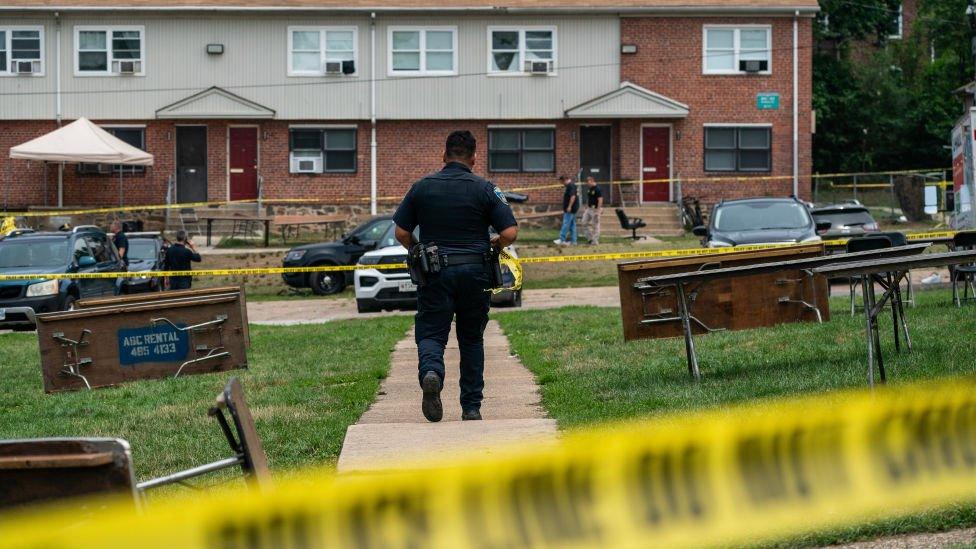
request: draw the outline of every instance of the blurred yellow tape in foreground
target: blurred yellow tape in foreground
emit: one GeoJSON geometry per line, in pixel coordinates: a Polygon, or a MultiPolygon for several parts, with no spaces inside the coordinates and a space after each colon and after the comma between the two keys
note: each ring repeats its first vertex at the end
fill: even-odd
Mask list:
{"type": "Polygon", "coordinates": [[[746,543],[914,511],[975,497],[976,487],[976,384],[968,380],[871,393],[839,393],[787,402],[771,402],[640,423],[621,424],[566,436],[560,445],[510,450],[453,462],[462,465],[425,471],[334,477],[324,470],[285,482],[269,493],[231,492],[208,498],[199,495],[152,505],[142,516],[124,507],[87,507],[90,520],[74,509],[0,519],[0,537],[5,547],[122,547],[237,548],[288,547],[441,548],[472,547],[488,549],[533,546],[656,547],[746,543]]]}

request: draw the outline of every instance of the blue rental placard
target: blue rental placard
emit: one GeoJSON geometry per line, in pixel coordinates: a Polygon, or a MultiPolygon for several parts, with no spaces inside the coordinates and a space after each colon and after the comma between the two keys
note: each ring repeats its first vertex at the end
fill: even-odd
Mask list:
{"type": "Polygon", "coordinates": [[[145,327],[122,329],[118,330],[118,339],[119,359],[121,365],[133,365],[141,363],[174,362],[181,362],[185,360],[189,350],[189,333],[178,330],[170,325],[158,325],[145,327]]]}

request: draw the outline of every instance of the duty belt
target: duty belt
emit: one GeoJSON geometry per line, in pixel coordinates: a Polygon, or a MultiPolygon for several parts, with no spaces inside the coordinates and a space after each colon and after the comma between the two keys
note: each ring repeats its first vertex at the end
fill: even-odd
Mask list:
{"type": "Polygon", "coordinates": [[[450,266],[473,264],[486,264],[486,254],[443,254],[441,257],[441,265],[445,267],[450,266]]]}

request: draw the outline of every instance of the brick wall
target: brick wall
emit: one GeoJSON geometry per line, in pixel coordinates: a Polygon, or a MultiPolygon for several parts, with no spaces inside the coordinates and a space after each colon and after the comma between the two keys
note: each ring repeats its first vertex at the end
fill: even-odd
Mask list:
{"type": "MultiPolygon", "coordinates": [[[[755,174],[705,172],[703,164],[704,140],[703,129],[705,123],[764,123],[772,125],[772,169],[770,173],[757,175],[790,176],[792,172],[792,18],[623,18],[621,22],[621,39],[623,43],[638,45],[638,53],[621,55],[621,78],[688,105],[691,114],[685,119],[673,120],[673,175],[682,178],[697,178],[707,176],[746,176],[755,174]],[[712,24],[767,24],[772,26],[772,44],[771,75],[702,75],[703,25],[712,24]],[[761,111],[756,108],[756,95],[760,92],[779,92],[780,109],[761,111]]],[[[811,148],[812,38],[811,18],[802,18],[799,22],[799,151],[800,195],[810,197],[811,148]]],[[[792,180],[786,179],[771,182],[701,183],[683,183],[683,194],[699,196],[709,203],[725,198],[753,195],[789,195],[792,191],[792,180]]],[[[621,176],[626,179],[640,177],[640,120],[621,121],[621,176]]]]}

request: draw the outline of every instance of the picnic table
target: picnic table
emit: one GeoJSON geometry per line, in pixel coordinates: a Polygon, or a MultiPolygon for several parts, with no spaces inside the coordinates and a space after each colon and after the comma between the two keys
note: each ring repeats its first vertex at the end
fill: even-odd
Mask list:
{"type": "Polygon", "coordinates": [[[212,237],[212,226],[214,221],[230,221],[234,222],[234,234],[239,226],[246,226],[252,223],[263,223],[264,227],[264,246],[269,248],[270,224],[273,218],[266,215],[259,215],[233,211],[203,211],[197,214],[198,220],[206,220],[206,245],[211,247],[212,237]]]}
{"type": "Polygon", "coordinates": [[[338,224],[343,224],[348,220],[348,216],[336,214],[334,215],[278,215],[273,218],[272,224],[281,231],[282,241],[286,243],[287,234],[289,230],[294,229],[295,233],[296,240],[302,225],[322,225],[335,227],[338,224]]]}
{"type": "MultiPolygon", "coordinates": [[[[697,320],[692,316],[690,304],[694,301],[694,296],[701,287],[711,281],[774,273],[801,272],[812,282],[817,274],[824,274],[816,269],[830,265],[862,261],[874,263],[886,258],[899,257],[921,254],[929,245],[927,242],[905,246],[888,248],[863,252],[835,254],[808,258],[696,271],[655,276],[639,279],[634,287],[639,290],[651,290],[656,288],[673,287],[677,295],[678,313],[676,319],[681,322],[685,341],[688,367],[690,375],[697,381],[701,378],[692,329],[692,322],[697,320]]],[[[814,305],[820,298],[816,293],[816,284],[811,284],[813,295],[806,296],[801,292],[799,296],[787,300],[797,303],[813,313],[818,321],[822,321],[819,309],[814,305]]],[[[737,296],[738,299],[750,299],[752,296],[737,296]]],[[[776,280],[773,284],[779,284],[781,280],[776,280]]]]}
{"type": "Polygon", "coordinates": [[[899,336],[899,328],[904,332],[907,348],[911,350],[911,341],[901,299],[900,281],[912,269],[935,267],[946,267],[972,263],[976,263],[976,250],[963,251],[921,255],[913,257],[893,257],[842,263],[822,266],[814,269],[814,273],[829,277],[856,277],[860,279],[865,313],[865,328],[867,352],[867,370],[869,387],[874,385],[874,366],[877,361],[879,378],[882,383],[886,381],[877,319],[887,302],[891,302],[892,306],[896,351],[900,351],[899,336]],[[876,295],[875,282],[884,290],[879,301],[876,295]]]}

